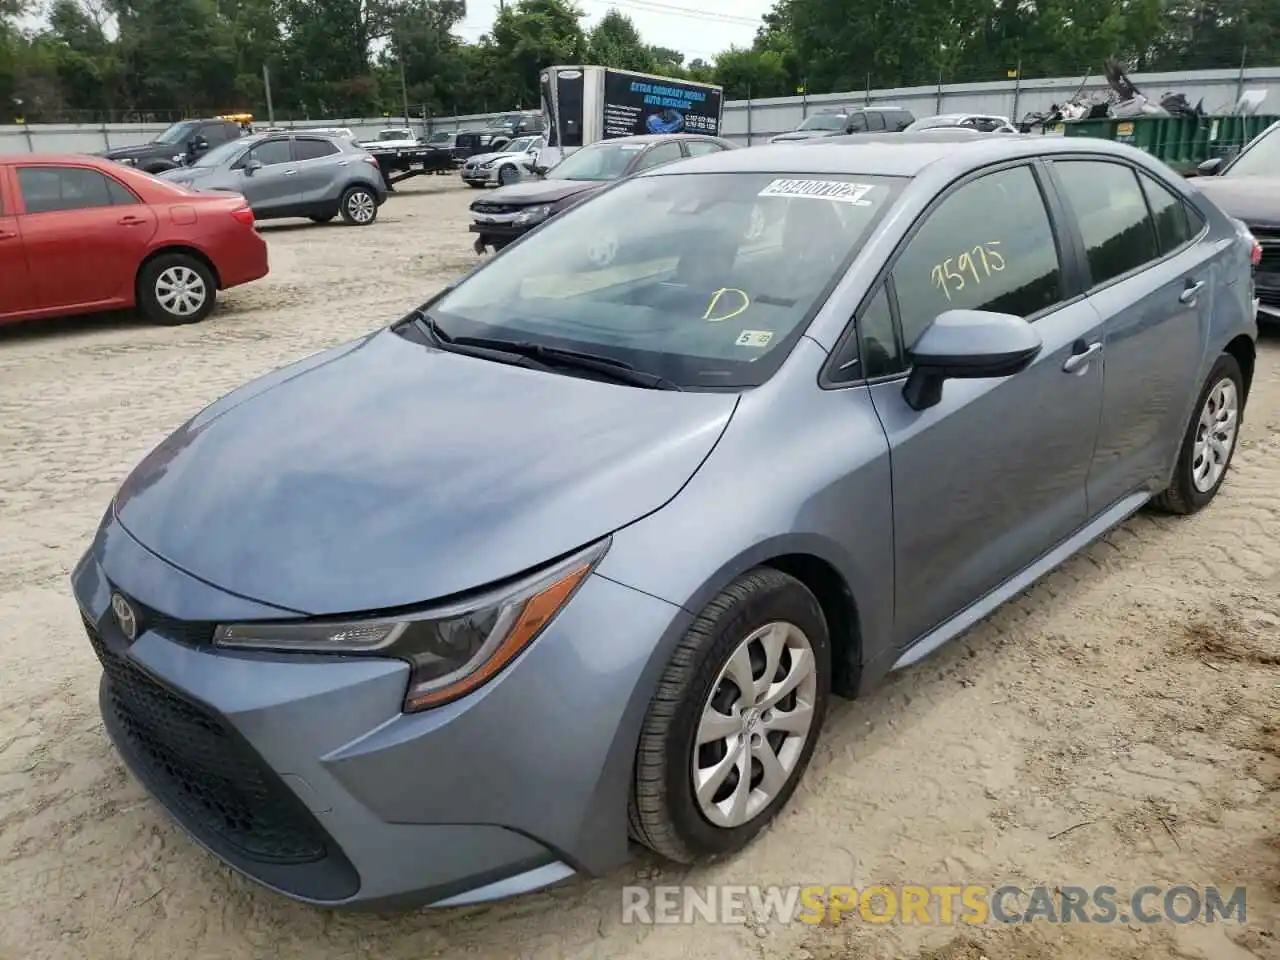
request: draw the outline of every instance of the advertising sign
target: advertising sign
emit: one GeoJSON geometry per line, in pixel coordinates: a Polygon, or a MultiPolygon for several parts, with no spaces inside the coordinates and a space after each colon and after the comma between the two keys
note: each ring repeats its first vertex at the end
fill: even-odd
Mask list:
{"type": "Polygon", "coordinates": [[[604,84],[604,114],[603,137],[608,138],[647,134],[688,133],[718,135],[722,108],[722,91],[716,88],[680,80],[655,78],[607,69],[604,84]]]}

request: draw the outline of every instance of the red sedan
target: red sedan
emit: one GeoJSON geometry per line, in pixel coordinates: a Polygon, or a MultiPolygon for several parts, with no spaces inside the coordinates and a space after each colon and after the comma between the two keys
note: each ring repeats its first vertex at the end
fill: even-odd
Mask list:
{"type": "Polygon", "coordinates": [[[0,157],[0,323],[55,316],[136,307],[148,318],[161,324],[182,324],[200,321],[213,309],[217,291],[261,278],[268,273],[267,245],[254,228],[254,215],[242,197],[235,194],[198,194],[108,160],[85,156],[18,155],[0,157]]]}

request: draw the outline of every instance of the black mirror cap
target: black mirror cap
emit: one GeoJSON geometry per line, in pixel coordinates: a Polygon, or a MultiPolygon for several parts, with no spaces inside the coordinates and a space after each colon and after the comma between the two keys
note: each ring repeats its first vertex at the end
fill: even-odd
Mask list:
{"type": "Polygon", "coordinates": [[[1224,162],[1221,157],[1212,157],[1200,163],[1196,169],[1199,176],[1215,176],[1220,172],[1224,162]]]}
{"type": "Polygon", "coordinates": [[[1037,332],[1021,317],[985,311],[951,310],[940,315],[921,336],[912,352],[912,368],[904,388],[904,399],[914,410],[923,410],[940,402],[943,382],[948,379],[979,379],[1008,377],[1023,371],[1042,350],[1043,344],[1037,332]]]}

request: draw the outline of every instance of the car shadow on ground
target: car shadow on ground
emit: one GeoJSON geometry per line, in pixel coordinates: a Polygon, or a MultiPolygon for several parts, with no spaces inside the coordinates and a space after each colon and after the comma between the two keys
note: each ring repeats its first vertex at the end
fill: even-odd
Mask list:
{"type": "Polygon", "coordinates": [[[0,325],[0,346],[45,338],[50,336],[100,333],[105,330],[153,329],[156,325],[149,322],[131,309],[107,312],[24,321],[0,325]]]}

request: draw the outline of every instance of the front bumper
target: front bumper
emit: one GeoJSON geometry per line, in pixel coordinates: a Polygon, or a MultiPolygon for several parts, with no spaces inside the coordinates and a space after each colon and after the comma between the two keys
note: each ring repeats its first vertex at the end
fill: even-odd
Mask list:
{"type": "Polygon", "coordinates": [[[483,168],[468,164],[464,164],[460,172],[461,178],[467,183],[488,185],[497,183],[497,167],[483,168]]]}
{"type": "Polygon", "coordinates": [[[128,766],[188,834],[228,864],[261,884],[297,900],[330,907],[450,906],[519,894],[580,873],[599,876],[627,860],[626,804],[636,737],[659,663],[653,652],[687,626],[689,616],[677,607],[593,575],[557,619],[507,670],[468,698],[418,715],[399,712],[407,681],[406,664],[384,659],[231,654],[208,645],[216,621],[289,617],[288,613],[221,592],[163,562],[141,546],[112,518],[72,575],[73,589],[95,651],[105,666],[100,694],[105,726],[128,766]],[[141,633],[128,644],[110,609],[113,591],[128,597],[140,612],[141,633]]]}
{"type": "Polygon", "coordinates": [[[476,234],[475,246],[476,252],[483,252],[485,247],[492,247],[498,249],[514,241],[530,231],[539,224],[491,223],[484,223],[476,222],[469,225],[469,232],[476,234]]]}

